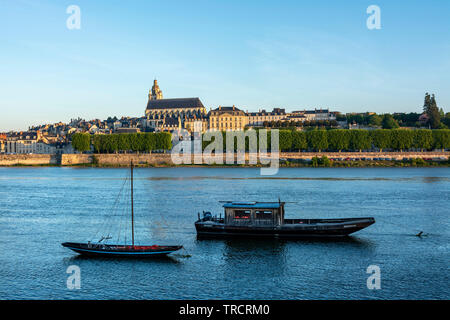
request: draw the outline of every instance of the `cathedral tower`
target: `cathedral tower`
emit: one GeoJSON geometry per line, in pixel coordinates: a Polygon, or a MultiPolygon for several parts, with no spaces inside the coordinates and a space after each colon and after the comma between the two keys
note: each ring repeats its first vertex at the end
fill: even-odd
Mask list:
{"type": "Polygon", "coordinates": [[[163,99],[163,95],[162,92],[159,87],[156,79],[155,79],[152,87],[150,91],[149,92],[149,96],[148,94],[149,100],[156,100],[163,99]]]}

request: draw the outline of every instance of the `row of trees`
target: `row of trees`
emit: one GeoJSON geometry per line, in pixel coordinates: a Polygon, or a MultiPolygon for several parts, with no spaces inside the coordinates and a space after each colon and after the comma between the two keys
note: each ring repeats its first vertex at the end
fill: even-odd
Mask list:
{"type": "Polygon", "coordinates": [[[346,121],[349,123],[355,123],[359,125],[369,126],[374,127],[380,127],[384,129],[393,129],[398,128],[402,126],[415,127],[420,127],[420,123],[418,121],[420,114],[416,113],[412,113],[406,114],[405,113],[387,114],[379,115],[374,113],[372,114],[354,114],[338,115],[337,118],[338,121],[346,121]]]}
{"type": "Polygon", "coordinates": [[[91,150],[91,145],[92,145],[96,153],[106,153],[129,152],[150,152],[154,150],[169,150],[172,148],[171,135],[165,132],[159,133],[127,133],[103,135],[100,134],[91,136],[89,133],[76,133],[72,135],[72,147],[78,151],[82,152],[91,150]]]}
{"type": "MultiPolygon", "coordinates": [[[[450,148],[450,130],[446,129],[435,130],[423,129],[414,130],[396,129],[359,130],[339,129],[334,129],[330,130],[315,130],[309,131],[279,130],[279,150],[284,151],[354,151],[371,150],[375,149],[381,151],[386,149],[402,151],[415,148],[422,151],[434,149],[446,149],[450,148]]],[[[270,150],[271,142],[271,132],[267,131],[267,146],[270,150]]],[[[203,148],[209,145],[214,139],[210,141],[203,141],[203,148]]],[[[249,150],[249,138],[245,139],[246,150],[249,150]]],[[[226,137],[223,131],[223,145],[225,146],[226,137]]],[[[235,149],[236,151],[237,138],[235,138],[235,149]]],[[[258,139],[260,135],[256,135],[258,139]]]]}
{"type": "Polygon", "coordinates": [[[292,145],[289,148],[289,138],[282,144],[281,139],[290,136],[287,132],[280,135],[280,147],[282,151],[293,150],[311,150],[320,151],[324,150],[335,151],[340,151],[344,150],[355,151],[370,150],[375,148],[381,151],[385,149],[397,150],[401,151],[414,148],[422,150],[439,149],[445,149],[450,148],[450,130],[429,130],[425,129],[415,130],[387,129],[369,130],[354,130],[339,129],[335,130],[319,130],[307,132],[291,132],[292,145]]]}
{"type": "Polygon", "coordinates": [[[398,113],[394,114],[385,114],[381,115],[375,114],[356,114],[338,115],[336,120],[326,120],[304,121],[305,122],[297,121],[264,121],[263,126],[267,128],[278,128],[301,127],[307,128],[312,127],[321,127],[329,129],[335,128],[339,125],[337,120],[342,121],[346,121],[350,124],[355,123],[361,125],[375,127],[380,127],[384,129],[393,129],[401,127],[420,127],[421,125],[418,120],[421,115],[417,113],[398,113]]]}
{"type": "MultiPolygon", "coordinates": [[[[444,129],[433,130],[425,129],[413,130],[393,129],[361,130],[334,129],[330,130],[315,130],[309,131],[279,130],[279,147],[281,151],[359,151],[376,149],[382,151],[386,149],[402,151],[412,149],[423,150],[440,149],[450,149],[450,129],[444,129]]],[[[92,136],[88,133],[77,133],[72,136],[72,144],[75,149],[82,152],[91,150],[91,144],[96,153],[137,152],[150,152],[154,150],[167,150],[172,149],[171,134],[165,133],[141,133],[98,135],[92,136]]],[[[267,146],[270,150],[271,142],[271,132],[267,131],[267,146]]],[[[203,141],[203,148],[209,145],[214,139],[210,141],[203,141]]],[[[246,149],[249,150],[249,139],[245,139],[246,149]]],[[[223,132],[223,145],[225,146],[226,139],[225,132],[223,132]]]]}
{"type": "Polygon", "coordinates": [[[361,125],[377,127],[381,127],[384,129],[392,129],[400,127],[419,127],[423,126],[432,128],[433,129],[445,129],[450,127],[450,113],[445,114],[443,108],[438,108],[435,96],[426,92],[425,96],[423,109],[423,113],[427,115],[429,121],[423,122],[419,122],[419,117],[423,114],[414,112],[408,113],[398,113],[378,115],[374,113],[356,114],[337,114],[337,121],[346,121],[349,123],[355,123],[361,125]]]}

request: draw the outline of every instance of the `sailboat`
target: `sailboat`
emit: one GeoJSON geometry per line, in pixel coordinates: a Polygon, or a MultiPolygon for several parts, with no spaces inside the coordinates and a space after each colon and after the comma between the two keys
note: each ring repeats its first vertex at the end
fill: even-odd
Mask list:
{"type": "Polygon", "coordinates": [[[130,166],[131,172],[131,225],[132,241],[131,245],[121,244],[110,244],[102,243],[102,241],[111,238],[109,237],[103,237],[96,243],[86,242],[88,243],[65,242],[61,244],[63,246],[85,256],[104,257],[127,258],[147,258],[164,256],[181,249],[184,246],[178,245],[169,246],[155,245],[135,245],[134,236],[134,217],[133,182],[133,165],[132,161],[130,166]]]}

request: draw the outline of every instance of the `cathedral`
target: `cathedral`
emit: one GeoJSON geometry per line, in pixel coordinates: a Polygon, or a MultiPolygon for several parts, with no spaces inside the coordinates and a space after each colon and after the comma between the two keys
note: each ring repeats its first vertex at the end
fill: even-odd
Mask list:
{"type": "Polygon", "coordinates": [[[155,79],[152,87],[149,92],[147,105],[145,113],[150,125],[154,130],[171,131],[185,127],[185,122],[191,123],[195,118],[201,121],[206,120],[207,114],[206,109],[198,97],[194,98],[163,99],[162,89],[160,89],[156,79],[155,79]]]}

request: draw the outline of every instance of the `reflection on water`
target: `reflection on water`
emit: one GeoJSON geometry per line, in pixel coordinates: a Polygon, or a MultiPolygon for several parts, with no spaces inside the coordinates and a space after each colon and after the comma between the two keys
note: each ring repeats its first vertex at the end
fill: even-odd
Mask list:
{"type": "Polygon", "coordinates": [[[118,264],[116,263],[125,264],[133,264],[137,262],[140,263],[153,263],[151,264],[160,263],[180,263],[176,256],[183,257],[185,256],[178,254],[174,254],[166,256],[157,256],[143,259],[143,258],[132,257],[132,256],[120,259],[115,257],[101,257],[95,256],[89,257],[77,254],[63,260],[69,263],[76,264],[80,262],[88,262],[107,263],[118,264]]]}
{"type": "Polygon", "coordinates": [[[450,299],[448,275],[450,232],[449,214],[450,172],[447,168],[281,168],[276,176],[259,176],[259,168],[138,168],[135,172],[135,214],[136,240],[142,244],[182,244],[186,249],[164,259],[147,260],[82,258],[59,244],[64,241],[84,241],[110,233],[114,240],[120,236],[130,241],[129,209],[129,194],[125,194],[114,205],[129,169],[73,168],[0,168],[0,298],[15,299],[332,299],[450,299]],[[280,239],[197,239],[194,224],[198,212],[207,211],[224,215],[220,200],[255,201],[277,201],[278,197],[287,202],[286,218],[333,218],[373,216],[377,223],[348,238],[284,240],[280,239]],[[382,290],[368,290],[366,286],[367,275],[366,270],[369,265],[379,265],[382,275],[382,290]],[[67,268],[77,264],[81,270],[81,290],[67,290],[67,268]],[[429,236],[420,238],[415,236],[420,230],[429,236]]]}

